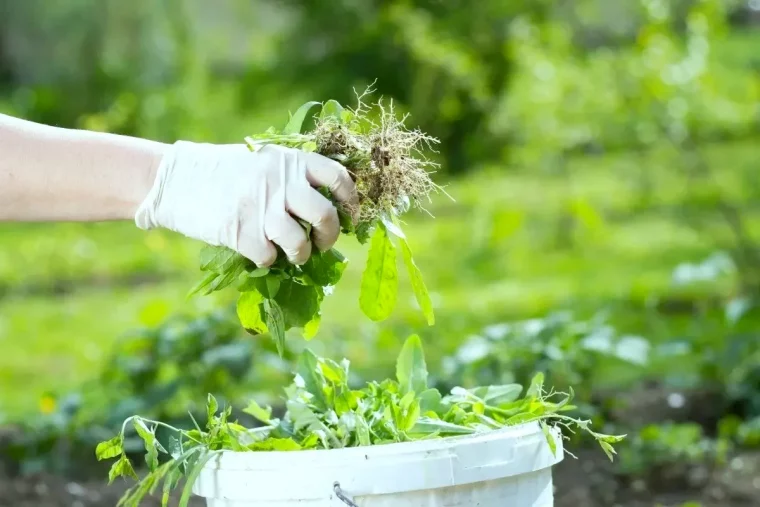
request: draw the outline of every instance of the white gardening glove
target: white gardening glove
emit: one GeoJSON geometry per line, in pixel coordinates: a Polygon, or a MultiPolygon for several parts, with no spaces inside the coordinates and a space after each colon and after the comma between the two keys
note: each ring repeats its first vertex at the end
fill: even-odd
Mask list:
{"type": "Polygon", "coordinates": [[[337,240],[340,230],[338,214],[332,203],[313,187],[327,186],[339,202],[356,205],[357,196],[355,185],[344,167],[335,161],[314,153],[269,144],[252,153],[245,145],[223,145],[203,144],[180,141],[171,146],[161,162],[154,185],[136,213],[135,220],[138,227],[144,229],[162,227],[216,246],[226,246],[239,252],[259,266],[270,266],[277,258],[276,243],[292,263],[303,264],[310,256],[311,244],[304,228],[293,217],[299,218],[313,225],[312,236],[315,246],[322,250],[329,249],[337,240]]]}

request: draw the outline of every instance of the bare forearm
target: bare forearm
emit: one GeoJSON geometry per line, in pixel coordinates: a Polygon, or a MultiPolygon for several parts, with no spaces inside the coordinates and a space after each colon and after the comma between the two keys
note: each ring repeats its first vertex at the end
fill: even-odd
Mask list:
{"type": "Polygon", "coordinates": [[[130,137],[44,126],[0,114],[0,220],[35,221],[87,221],[131,219],[153,183],[158,165],[166,148],[164,144],[130,137]]]}

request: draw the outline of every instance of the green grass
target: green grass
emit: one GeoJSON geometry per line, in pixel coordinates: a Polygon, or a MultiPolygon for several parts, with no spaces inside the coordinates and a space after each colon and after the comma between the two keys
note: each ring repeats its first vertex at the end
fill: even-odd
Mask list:
{"type": "MultiPolygon", "coordinates": [[[[572,179],[531,171],[485,170],[447,187],[456,202],[438,196],[430,209],[436,217],[413,216],[405,228],[419,265],[433,296],[439,323],[428,329],[417,311],[403,274],[399,307],[389,322],[376,327],[359,313],[358,292],[365,252],[351,238],[338,244],[351,261],[344,280],[324,305],[322,330],[312,345],[320,353],[349,357],[361,369],[386,374],[404,333],[419,330],[425,338],[432,367],[479,326],[505,319],[537,316],[563,305],[588,311],[610,303],[621,309],[619,321],[627,333],[661,333],[654,341],[688,324],[687,319],[662,329],[653,325],[641,309],[647,297],[683,295],[671,282],[672,268],[684,261],[696,262],[732,242],[731,232],[715,213],[704,212],[719,194],[747,208],[749,232],[760,238],[759,210],[751,210],[758,186],[748,183],[756,169],[755,142],[707,145],[703,150],[717,176],[686,191],[683,177],[677,176],[673,155],[663,152],[645,155],[627,154],[575,158],[569,162],[572,179]],[[704,219],[695,227],[680,221],[675,212],[682,203],[692,204],[704,219]],[[646,197],[638,190],[642,166],[652,179],[652,193],[646,197]],[[562,226],[558,216],[567,209],[573,228],[562,226]],[[563,230],[569,230],[570,244],[562,243],[563,230]]],[[[117,337],[138,324],[155,322],[169,312],[212,303],[203,297],[187,303],[184,296],[196,279],[198,243],[164,232],[143,233],[127,222],[106,224],[8,225],[0,226],[0,285],[6,293],[0,301],[0,344],[4,353],[0,359],[0,411],[12,416],[37,409],[40,397],[49,390],[62,391],[90,377],[117,337]],[[74,280],[74,291],[58,297],[44,293],[59,280],[74,280]],[[148,284],[129,286],[128,282],[147,277],[148,284]]]]}
{"type": "Polygon", "coordinates": [[[180,272],[186,272],[197,261],[198,243],[185,239],[166,231],[142,232],[131,223],[67,224],[5,224],[0,227],[0,287],[8,292],[44,291],[61,282],[72,281],[87,284],[128,283],[132,280],[162,276],[172,276],[180,272]]]}
{"type": "Polygon", "coordinates": [[[3,387],[0,396],[0,413],[11,414],[38,409],[41,397],[48,392],[63,392],[94,376],[110,352],[112,344],[126,331],[139,325],[155,325],[172,312],[209,309],[213,303],[213,299],[197,299],[190,302],[186,300],[187,282],[174,282],[150,286],[102,290],[84,290],[73,295],[58,297],[39,297],[11,298],[0,301],[0,348],[4,351],[0,356],[0,383],[3,387]]]}

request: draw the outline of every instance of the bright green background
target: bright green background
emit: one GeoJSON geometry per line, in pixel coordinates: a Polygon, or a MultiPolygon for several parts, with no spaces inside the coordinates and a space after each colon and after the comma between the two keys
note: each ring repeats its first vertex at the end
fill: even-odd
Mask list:
{"type": "MultiPolygon", "coordinates": [[[[282,121],[305,99],[350,101],[353,90],[375,81],[378,92],[413,114],[410,122],[441,138],[441,172],[435,176],[455,201],[437,195],[430,209],[435,218],[417,214],[408,218],[407,234],[436,306],[438,325],[427,329],[406,290],[391,321],[376,326],[358,309],[358,288],[365,252],[351,241],[339,243],[351,262],[343,281],[324,306],[321,332],[312,345],[317,351],[348,357],[365,375],[386,375],[406,333],[422,332],[432,370],[442,371],[442,359],[484,326],[570,308],[585,316],[607,308],[617,329],[657,344],[685,337],[720,350],[731,326],[723,319],[723,306],[737,297],[755,298],[760,280],[758,257],[732,255],[741,264],[728,275],[684,287],[673,284],[673,271],[683,262],[700,263],[717,251],[758,253],[760,185],[758,133],[760,34],[738,2],[650,2],[578,1],[559,8],[546,1],[503,2],[359,1],[326,7],[320,2],[226,1],[212,4],[188,0],[123,2],[83,0],[54,5],[38,0],[24,2],[0,2],[0,30],[4,43],[0,66],[0,111],[42,122],[155,138],[231,142],[282,121]],[[700,334],[697,312],[652,312],[655,301],[712,309],[716,330],[700,334]]],[[[96,376],[117,339],[137,325],[156,325],[173,312],[199,313],[234,295],[186,300],[187,290],[196,282],[199,244],[162,231],[143,233],[129,223],[111,224],[3,224],[0,233],[0,417],[14,420],[40,411],[47,393],[61,394],[96,376]]],[[[702,371],[701,353],[678,363],[653,362],[636,376],[660,379],[702,371]]],[[[630,385],[630,374],[611,366],[584,380],[589,386],[630,385]]],[[[256,388],[276,392],[282,385],[266,379],[256,388]]],[[[756,331],[744,339],[758,341],[756,331]]]]}

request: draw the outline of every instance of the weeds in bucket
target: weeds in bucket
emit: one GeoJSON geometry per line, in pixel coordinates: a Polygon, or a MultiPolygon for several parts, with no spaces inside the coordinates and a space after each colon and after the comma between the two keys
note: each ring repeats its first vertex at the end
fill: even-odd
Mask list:
{"type": "Polygon", "coordinates": [[[196,428],[188,431],[137,416],[128,418],[117,436],[98,445],[95,453],[100,460],[116,458],[109,474],[109,481],[122,476],[137,479],[138,483],[124,494],[119,506],[137,506],[144,497],[161,487],[164,505],[168,505],[169,495],[182,478],[186,478],[179,506],[186,507],[194,483],[203,467],[214,454],[222,451],[253,452],[334,449],[395,443],[482,433],[520,424],[537,422],[543,430],[549,449],[556,454],[560,432],[551,430],[584,431],[594,437],[611,460],[615,452],[613,444],[620,442],[626,435],[607,435],[592,431],[588,420],[577,419],[565,413],[572,410],[572,394],[544,390],[542,374],[536,374],[527,390],[518,384],[477,387],[473,389],[455,388],[446,397],[427,385],[428,373],[420,338],[412,335],[405,343],[397,360],[396,378],[370,383],[356,391],[348,383],[349,361],[338,362],[318,357],[307,349],[300,357],[292,385],[285,390],[286,412],[282,418],[273,417],[271,408],[263,407],[252,401],[244,410],[264,426],[250,429],[231,419],[231,407],[220,409],[215,398],[209,394],[207,403],[208,421],[204,430],[193,420],[196,428]],[[124,448],[125,437],[132,427],[144,442],[149,473],[140,481],[124,448]],[[159,442],[156,432],[161,426],[171,434],[166,445],[159,442]]]}
{"type": "MultiPolygon", "coordinates": [[[[442,189],[431,180],[428,170],[437,166],[423,155],[437,140],[417,130],[409,130],[403,125],[407,117],[397,118],[392,103],[386,106],[379,102],[369,105],[363,101],[372,89],[358,96],[358,106],[346,109],[336,101],[306,103],[294,113],[282,131],[271,128],[264,133],[245,138],[248,145],[254,151],[267,144],[275,144],[321,154],[338,161],[346,167],[357,186],[360,204],[353,210],[337,203],[342,233],[355,236],[362,245],[370,240],[368,260],[361,280],[360,308],[373,321],[382,321],[391,314],[396,304],[398,283],[396,242],[400,248],[417,301],[429,325],[435,320],[431,299],[399,222],[399,217],[413,207],[423,209],[431,194],[442,189]]],[[[281,253],[271,267],[260,267],[227,247],[207,246],[201,254],[201,270],[208,274],[191,292],[208,294],[235,285],[240,294],[237,307],[241,324],[252,334],[270,333],[282,355],[286,330],[302,327],[304,337],[310,340],[317,332],[321,318],[320,307],[324,298],[340,280],[347,261],[335,248],[323,253],[315,250],[303,266],[292,265],[281,253]]],[[[325,196],[332,199],[328,189],[320,189],[325,196]]],[[[302,224],[310,235],[310,224],[302,224]]]]}

